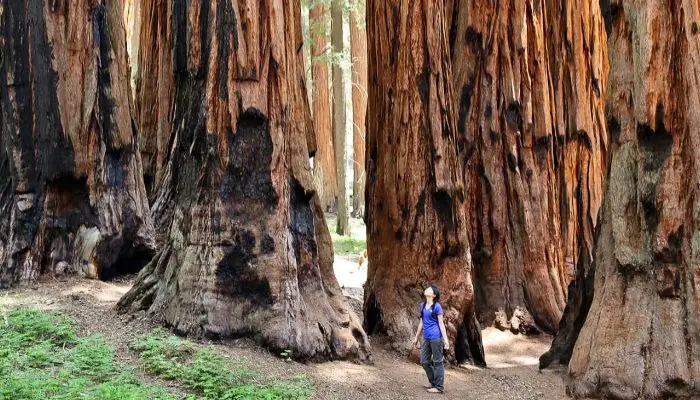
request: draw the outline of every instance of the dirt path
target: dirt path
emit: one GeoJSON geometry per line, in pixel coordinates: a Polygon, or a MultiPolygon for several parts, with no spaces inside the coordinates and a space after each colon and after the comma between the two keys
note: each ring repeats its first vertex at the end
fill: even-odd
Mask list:
{"type": "MultiPolygon", "coordinates": [[[[211,343],[221,354],[248,365],[263,374],[287,378],[302,373],[311,378],[315,385],[314,399],[420,399],[436,397],[425,393],[421,386],[425,379],[421,367],[386,349],[380,339],[373,338],[374,365],[360,365],[344,362],[305,365],[293,362],[285,362],[247,340],[228,341],[224,343],[211,343]]],[[[445,399],[566,399],[561,373],[553,372],[539,373],[536,365],[538,356],[547,349],[551,338],[544,336],[533,338],[517,336],[487,328],[484,332],[484,343],[489,369],[469,369],[450,368],[446,375],[447,395],[437,397],[445,399]]],[[[100,333],[115,347],[118,356],[123,362],[136,365],[136,357],[128,348],[129,341],[153,328],[144,315],[130,316],[116,314],[113,308],[120,296],[128,290],[129,282],[105,282],[71,279],[59,281],[52,280],[33,286],[0,293],[0,309],[22,306],[32,306],[40,309],[61,311],[74,318],[82,334],[100,333]]]]}

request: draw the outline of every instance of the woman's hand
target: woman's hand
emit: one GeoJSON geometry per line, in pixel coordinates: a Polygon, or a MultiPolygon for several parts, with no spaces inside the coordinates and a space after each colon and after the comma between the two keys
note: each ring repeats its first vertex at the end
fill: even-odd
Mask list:
{"type": "Polygon", "coordinates": [[[417,339],[419,338],[415,338],[412,344],[412,348],[413,347],[417,349],[420,349],[421,347],[421,342],[417,339]]]}
{"type": "Polygon", "coordinates": [[[450,349],[450,346],[448,340],[445,339],[444,342],[444,350],[446,351],[450,349]]]}

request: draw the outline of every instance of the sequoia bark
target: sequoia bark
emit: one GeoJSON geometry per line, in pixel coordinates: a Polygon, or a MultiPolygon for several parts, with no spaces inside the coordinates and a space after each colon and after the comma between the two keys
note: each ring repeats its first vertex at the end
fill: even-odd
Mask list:
{"type": "Polygon", "coordinates": [[[40,0],[3,0],[0,10],[1,53],[0,76],[0,107],[2,111],[2,131],[0,141],[0,287],[7,287],[22,281],[36,280],[43,273],[82,273],[88,276],[106,278],[137,270],[149,260],[154,248],[153,229],[149,216],[138,145],[133,126],[125,34],[121,2],[93,1],[48,2],[40,0]]]}
{"type": "Polygon", "coordinates": [[[312,56],[313,94],[313,121],[318,147],[314,160],[314,179],[324,212],[335,206],[337,194],[337,179],[331,119],[331,107],[329,79],[328,56],[329,46],[328,39],[330,24],[330,17],[329,8],[323,0],[318,0],[316,5],[310,11],[311,34],[312,38],[311,52],[312,56]]]}
{"type": "Polygon", "coordinates": [[[365,199],[364,201],[366,176],[365,171],[365,139],[367,104],[367,36],[363,21],[364,9],[354,10],[350,13],[350,25],[352,68],[352,93],[353,117],[353,216],[362,217],[364,213],[365,199]]]}
{"type": "Polygon", "coordinates": [[[610,119],[611,137],[615,139],[595,256],[594,291],[581,295],[592,301],[589,311],[581,316],[585,321],[577,338],[569,365],[569,392],[577,398],[635,399],[700,398],[700,285],[700,60],[700,39],[697,26],[700,14],[697,1],[666,2],[638,0],[620,0],[607,5],[608,40],[611,70],[607,101],[610,119]]]}
{"type": "Polygon", "coordinates": [[[520,328],[537,328],[550,332],[557,332],[566,300],[568,286],[580,261],[579,252],[591,255],[594,230],[602,195],[607,147],[607,138],[604,114],[604,100],[608,69],[604,24],[597,1],[572,2],[563,0],[544,2],[531,1],[503,2],[485,0],[456,0],[452,23],[452,58],[459,132],[466,137],[467,168],[465,173],[469,238],[472,245],[477,312],[481,323],[490,324],[498,318],[499,325],[508,325],[514,315],[521,315],[520,328]]]}
{"type": "MultiPolygon", "coordinates": [[[[365,361],[369,356],[369,345],[358,318],[347,307],[333,272],[333,256],[330,236],[310,174],[309,155],[313,151],[311,118],[304,88],[300,7],[299,1],[220,0],[211,2],[163,2],[160,7],[170,7],[174,73],[174,117],[170,139],[172,146],[152,211],[159,232],[164,233],[158,255],[139,275],[132,289],[118,302],[122,310],[145,309],[180,333],[218,337],[252,336],[274,350],[291,350],[296,359],[358,358],[365,361]]],[[[142,46],[161,48],[169,38],[161,34],[142,41],[142,46]]],[[[150,79],[149,70],[144,68],[142,79],[150,79]]]]}
{"type": "Polygon", "coordinates": [[[480,330],[475,316],[469,244],[466,231],[462,161],[459,148],[452,87],[452,70],[449,55],[445,0],[427,0],[408,2],[397,0],[369,0],[367,6],[369,63],[368,158],[367,208],[369,269],[365,292],[365,328],[371,333],[386,332],[395,348],[406,351],[419,320],[418,307],[423,288],[430,284],[437,284],[441,290],[448,337],[454,345],[448,356],[460,362],[469,361],[483,365],[484,359],[480,330]]]}

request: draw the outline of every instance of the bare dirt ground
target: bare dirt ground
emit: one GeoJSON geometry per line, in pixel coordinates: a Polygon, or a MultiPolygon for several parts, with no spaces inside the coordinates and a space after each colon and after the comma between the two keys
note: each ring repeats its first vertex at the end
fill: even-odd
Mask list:
{"type": "MultiPolygon", "coordinates": [[[[265,375],[289,379],[298,374],[306,374],[315,385],[314,399],[427,399],[436,397],[448,399],[566,399],[561,372],[537,372],[537,358],[548,348],[551,338],[546,336],[534,337],[517,336],[490,328],[484,331],[484,343],[489,369],[449,368],[446,374],[446,392],[444,396],[426,394],[422,386],[425,380],[422,368],[386,348],[381,338],[373,338],[374,365],[359,365],[347,362],[334,362],[307,365],[283,360],[247,340],[228,341],[224,343],[202,343],[213,345],[218,352],[265,375]]],[[[129,288],[129,281],[107,282],[73,279],[55,280],[50,279],[35,285],[0,293],[0,309],[26,306],[63,312],[73,317],[82,334],[101,334],[114,346],[121,361],[133,365],[137,364],[136,355],[127,347],[130,341],[153,328],[144,315],[119,315],[114,310],[115,303],[129,288]]],[[[146,381],[152,381],[147,376],[143,376],[146,381]]]]}

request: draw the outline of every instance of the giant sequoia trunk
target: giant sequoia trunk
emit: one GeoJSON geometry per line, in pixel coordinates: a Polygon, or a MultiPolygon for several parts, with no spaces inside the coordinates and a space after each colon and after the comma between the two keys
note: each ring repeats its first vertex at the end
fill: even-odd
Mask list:
{"type": "Polygon", "coordinates": [[[121,3],[110,1],[47,2],[42,0],[3,0],[0,8],[1,54],[0,75],[0,106],[2,110],[2,130],[0,140],[0,287],[6,287],[25,280],[33,280],[43,273],[81,272],[104,278],[138,269],[150,258],[154,245],[136,138],[133,128],[126,46],[121,3]]]}
{"type": "Polygon", "coordinates": [[[324,3],[325,0],[317,0],[317,4],[310,10],[310,28],[312,40],[311,49],[312,59],[313,91],[313,122],[318,146],[314,161],[314,178],[321,203],[325,211],[335,206],[337,191],[336,169],[331,120],[331,106],[329,81],[328,54],[329,47],[328,38],[330,23],[329,7],[324,3]]]}
{"type": "Polygon", "coordinates": [[[498,317],[505,326],[514,314],[525,315],[525,319],[548,332],[557,331],[566,301],[567,287],[573,276],[580,249],[587,255],[592,251],[594,228],[602,196],[607,140],[603,106],[607,73],[607,61],[604,26],[597,0],[574,2],[564,0],[500,2],[488,0],[456,0],[452,23],[452,56],[458,115],[458,130],[466,135],[468,159],[466,174],[467,210],[473,255],[477,310],[480,322],[490,324],[498,317]]]}
{"type": "Polygon", "coordinates": [[[386,332],[395,347],[404,350],[408,347],[419,319],[418,308],[423,288],[430,284],[437,284],[441,289],[448,336],[455,345],[450,355],[461,361],[484,363],[480,332],[474,309],[470,251],[466,230],[467,218],[465,213],[462,166],[455,115],[444,0],[414,1],[408,5],[400,0],[368,0],[367,7],[369,66],[368,152],[367,214],[370,263],[365,292],[365,326],[370,333],[386,332]]]}
{"type": "Polygon", "coordinates": [[[663,2],[639,0],[631,1],[613,1],[608,11],[610,27],[609,48],[611,71],[607,102],[610,117],[611,137],[615,139],[595,255],[595,284],[589,311],[580,316],[585,319],[570,361],[570,393],[576,397],[618,399],[700,398],[700,191],[700,39],[697,26],[700,15],[697,3],[690,1],[663,2]]]}
{"type": "Polygon", "coordinates": [[[350,14],[350,26],[352,65],[352,93],[353,115],[353,216],[362,217],[364,213],[366,176],[365,171],[365,138],[367,103],[367,39],[364,21],[364,9],[359,10],[355,9],[350,14]]]}
{"type": "MultiPolygon", "coordinates": [[[[330,237],[309,170],[309,139],[312,127],[304,86],[299,2],[261,2],[254,0],[162,3],[155,12],[169,15],[173,44],[174,114],[171,151],[152,211],[159,231],[165,233],[158,255],[139,275],[132,289],[118,303],[122,309],[146,309],[179,333],[217,337],[254,336],[273,349],[292,350],[295,357],[317,359],[352,357],[363,359],[369,356],[368,342],[357,317],[347,308],[332,269],[333,257],[330,237]]],[[[162,34],[142,38],[142,46],[161,48],[170,37],[162,34]]],[[[154,70],[142,68],[142,79],[149,79],[154,70]]]]}
{"type": "Polygon", "coordinates": [[[132,68],[137,68],[135,100],[137,113],[136,121],[143,163],[145,184],[150,198],[155,197],[155,187],[162,178],[168,154],[169,137],[172,129],[174,88],[173,61],[173,33],[171,9],[168,5],[172,0],[129,0],[133,2],[143,2],[138,21],[134,22],[134,28],[138,27],[139,31],[130,33],[136,38],[132,42],[140,44],[138,49],[131,49],[136,61],[135,66],[132,62],[132,68]],[[154,45],[140,45],[143,41],[154,45]]]}

